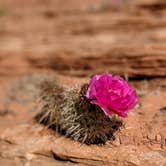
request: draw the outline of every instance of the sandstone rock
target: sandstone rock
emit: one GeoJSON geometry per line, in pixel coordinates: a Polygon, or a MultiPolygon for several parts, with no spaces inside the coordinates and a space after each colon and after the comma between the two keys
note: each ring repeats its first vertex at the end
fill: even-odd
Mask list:
{"type": "Polygon", "coordinates": [[[126,5],[115,8],[108,7],[100,0],[91,1],[87,0],[83,0],[39,1],[5,0],[7,1],[0,1],[0,13],[3,6],[6,14],[0,15],[1,26],[0,27],[0,118],[0,165],[5,166],[50,166],[97,165],[126,166],[166,166],[166,147],[165,108],[164,110],[166,96],[164,89],[166,86],[166,28],[166,9],[165,0],[142,0],[128,1],[126,5]],[[31,82],[22,82],[23,86],[21,91],[17,88],[12,91],[10,100],[6,102],[5,107],[3,102],[6,83],[13,84],[12,80],[27,74],[31,75],[33,72],[48,75],[57,73],[61,75],[61,83],[67,85],[80,84],[85,81],[85,77],[90,76],[99,72],[108,72],[116,74],[124,75],[135,82],[138,87],[143,87],[139,89],[140,99],[140,104],[135,111],[131,112],[128,118],[124,120],[124,127],[120,131],[116,133],[114,141],[109,141],[104,146],[95,145],[87,146],[61,136],[51,130],[34,122],[33,117],[35,113],[35,109],[32,110],[34,99],[38,84],[31,82]],[[140,81],[145,79],[150,80],[142,86],[140,81]],[[155,92],[150,89],[153,83],[156,90],[155,92]],[[32,89],[26,88],[32,85],[32,89]]]}
{"type": "MultiPolygon", "coordinates": [[[[33,17],[28,14],[18,7],[20,3],[14,3],[15,7],[18,11],[8,17],[3,17],[4,28],[4,32],[0,42],[0,78],[2,81],[4,77],[13,77],[27,73],[46,70],[53,71],[67,75],[81,77],[89,76],[95,73],[102,72],[109,72],[116,74],[125,75],[134,80],[151,79],[156,78],[160,79],[159,84],[163,81],[165,87],[166,57],[166,46],[165,42],[166,38],[166,32],[165,28],[166,24],[165,16],[166,18],[165,7],[165,1],[156,1],[152,0],[148,1],[136,1],[135,7],[134,11],[115,10],[107,12],[100,12],[95,14],[86,10],[91,3],[87,1],[83,3],[80,1],[72,0],[71,5],[63,1],[48,2],[51,12],[54,5],[54,16],[53,16],[51,21],[43,17],[42,13],[48,8],[40,9],[42,2],[35,6],[30,1],[26,2],[26,8],[33,17]],[[15,21],[14,21],[20,13],[21,16],[16,26],[15,21]],[[40,12],[33,15],[36,10],[40,12]],[[9,36],[6,34],[13,34],[13,36],[9,36]],[[57,5],[57,3],[64,4],[62,5],[57,5]],[[75,14],[76,10],[79,14],[75,14]],[[36,26],[36,19],[38,23],[36,26]],[[153,8],[153,6],[158,6],[153,8]]],[[[101,1],[96,1],[93,2],[100,5],[101,1]]],[[[6,5],[12,8],[9,1],[6,5]]]]}
{"type": "Polygon", "coordinates": [[[115,141],[110,141],[105,144],[107,145],[85,145],[60,135],[54,131],[50,129],[48,129],[44,126],[40,125],[33,121],[15,126],[15,127],[6,129],[0,136],[0,162],[9,166],[13,164],[18,165],[24,164],[28,165],[46,165],[50,166],[54,165],[102,165],[135,166],[139,166],[143,165],[148,166],[164,166],[166,163],[166,155],[165,151],[166,147],[165,142],[165,133],[166,129],[164,125],[164,118],[157,107],[160,108],[160,105],[164,104],[165,100],[165,93],[161,93],[160,103],[157,102],[158,96],[152,94],[145,96],[142,102],[142,107],[140,111],[145,112],[144,116],[140,115],[135,111],[130,113],[129,117],[125,121],[125,126],[120,130],[122,131],[116,133],[115,137],[115,141]],[[155,135],[157,135],[156,140],[151,135],[146,136],[151,130],[151,128],[154,129],[155,135]],[[154,118],[161,122],[159,123],[152,123],[154,118]],[[149,102],[154,104],[149,107],[145,107],[149,102]],[[161,139],[157,133],[162,133],[161,139]],[[157,113],[158,111],[158,116],[153,116],[157,113]],[[12,164],[11,159],[13,162],[12,164]]]}

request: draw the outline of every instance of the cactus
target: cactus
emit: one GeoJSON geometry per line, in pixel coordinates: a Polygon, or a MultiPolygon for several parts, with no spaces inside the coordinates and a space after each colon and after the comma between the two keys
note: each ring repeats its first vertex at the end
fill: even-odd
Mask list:
{"type": "Polygon", "coordinates": [[[106,141],[114,138],[114,132],[118,130],[122,125],[122,121],[115,116],[111,117],[106,116],[101,108],[96,105],[90,103],[89,99],[87,99],[85,95],[87,90],[88,86],[89,85],[85,84],[81,87],[77,87],[69,89],[65,89],[54,83],[55,82],[46,81],[42,83],[41,88],[39,110],[35,118],[38,122],[43,124],[55,130],[61,134],[71,138],[77,141],[88,144],[104,144],[106,141]]]}

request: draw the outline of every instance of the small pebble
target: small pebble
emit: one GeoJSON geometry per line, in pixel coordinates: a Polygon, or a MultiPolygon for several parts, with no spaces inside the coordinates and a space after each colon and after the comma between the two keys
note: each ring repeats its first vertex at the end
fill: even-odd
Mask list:
{"type": "Polygon", "coordinates": [[[160,142],[161,141],[161,137],[158,133],[155,137],[155,141],[160,142]]]}

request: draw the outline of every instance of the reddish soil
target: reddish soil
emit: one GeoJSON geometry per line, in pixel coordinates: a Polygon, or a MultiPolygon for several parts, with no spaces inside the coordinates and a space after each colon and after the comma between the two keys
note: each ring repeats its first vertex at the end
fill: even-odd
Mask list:
{"type": "Polygon", "coordinates": [[[68,1],[64,0],[52,0],[48,1],[44,0],[14,0],[0,0],[0,97],[0,165],[7,166],[20,165],[46,165],[50,166],[55,165],[108,165],[131,166],[141,165],[152,166],[164,166],[166,163],[166,123],[165,119],[166,103],[166,11],[166,0],[129,0],[124,3],[118,4],[112,4],[106,0],[72,0],[68,1]],[[63,85],[70,86],[88,81],[89,77],[94,73],[108,72],[127,77],[136,88],[140,98],[140,104],[134,111],[130,113],[128,118],[124,120],[125,126],[116,135],[115,141],[109,142],[103,146],[86,146],[65,138],[34,122],[33,119],[35,112],[34,108],[37,91],[38,82],[45,77],[56,76],[63,85]]]}

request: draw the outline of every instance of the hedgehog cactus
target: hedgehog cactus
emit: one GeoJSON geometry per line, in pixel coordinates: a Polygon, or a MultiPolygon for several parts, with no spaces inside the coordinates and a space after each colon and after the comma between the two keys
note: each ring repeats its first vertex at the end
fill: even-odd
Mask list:
{"type": "MultiPolygon", "coordinates": [[[[108,140],[114,138],[113,133],[117,130],[122,126],[122,121],[118,117],[114,115],[108,116],[100,105],[101,104],[94,104],[93,100],[97,100],[97,98],[92,99],[88,98],[87,92],[90,94],[92,85],[85,84],[81,87],[74,88],[70,89],[65,89],[61,87],[53,82],[46,81],[42,84],[41,88],[41,92],[40,96],[41,96],[39,113],[35,116],[37,121],[46,125],[60,133],[75,140],[88,144],[93,144],[104,143],[108,140]]],[[[130,99],[130,103],[134,106],[136,104],[136,100],[132,104],[130,99]]],[[[115,112],[114,110],[110,112],[115,112]]],[[[125,114],[126,116],[126,111],[125,114]]]]}

